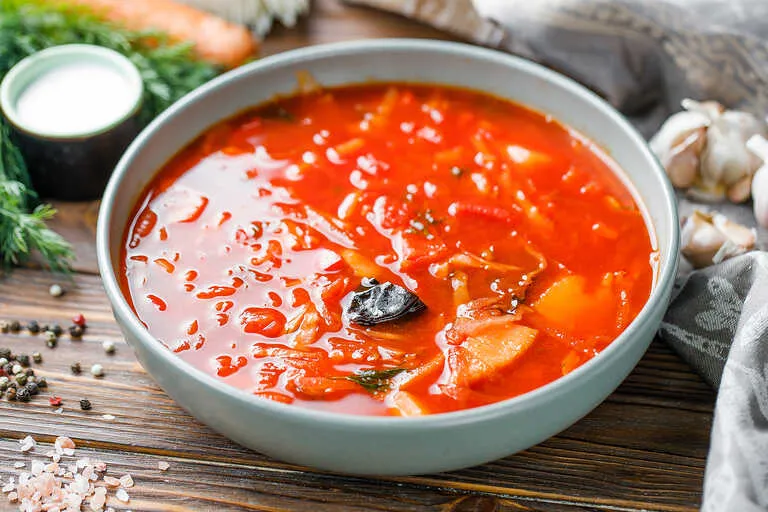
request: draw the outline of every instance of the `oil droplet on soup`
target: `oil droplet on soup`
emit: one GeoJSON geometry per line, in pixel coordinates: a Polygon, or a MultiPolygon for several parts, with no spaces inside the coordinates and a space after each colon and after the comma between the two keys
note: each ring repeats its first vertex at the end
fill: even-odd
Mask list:
{"type": "Polygon", "coordinates": [[[274,101],[215,126],[173,158],[159,173],[140,199],[124,237],[122,284],[125,295],[150,332],[183,359],[228,384],[262,397],[299,406],[356,414],[413,416],[466,409],[520,395],[564,376],[601,352],[628,326],[646,302],[652,286],[654,242],[630,190],[615,176],[615,164],[590,141],[547,117],[510,102],[473,91],[436,86],[391,83],[328,89],[274,101]]]}

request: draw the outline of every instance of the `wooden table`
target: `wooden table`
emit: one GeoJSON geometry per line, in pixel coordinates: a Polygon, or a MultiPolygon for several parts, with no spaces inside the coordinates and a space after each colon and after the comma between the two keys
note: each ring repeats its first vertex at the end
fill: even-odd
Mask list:
{"type": "MultiPolygon", "coordinates": [[[[131,503],[121,509],[169,511],[192,510],[306,510],[485,511],[518,510],[532,511],[637,510],[692,511],[698,509],[715,393],[663,344],[657,340],[629,378],[596,410],[560,435],[522,453],[486,465],[452,473],[402,478],[353,478],[318,472],[273,460],[232,443],[190,417],[165,395],[142,369],[120,335],[98,277],[93,245],[97,204],[61,204],[56,228],[76,245],[78,258],[73,283],[64,283],[69,292],[58,300],[47,294],[54,277],[40,270],[23,269],[0,281],[0,318],[67,323],[74,314],[83,313],[90,324],[86,338],[76,343],[63,336],[57,349],[46,349],[42,336],[0,335],[0,344],[19,352],[41,351],[45,360],[36,368],[52,382],[49,392],[63,397],[64,413],[56,414],[44,395],[29,403],[0,401],[0,477],[4,480],[13,472],[12,461],[30,459],[18,453],[18,439],[30,433],[40,442],[51,442],[57,434],[73,437],[83,453],[105,460],[114,474],[131,473],[137,484],[131,491],[131,503]],[[89,375],[73,376],[68,366],[78,360],[86,369],[98,362],[104,365],[107,377],[97,381],[89,375]],[[100,347],[103,340],[115,340],[117,354],[108,357],[100,347]],[[92,411],[80,411],[77,400],[88,397],[94,405],[92,411]],[[166,473],[156,469],[160,459],[172,465],[166,473]],[[111,422],[102,419],[103,413],[116,416],[111,422]]],[[[432,29],[378,12],[342,6],[334,0],[317,1],[312,18],[293,31],[280,30],[266,41],[265,54],[322,42],[357,38],[402,36],[447,38],[432,29]]],[[[0,510],[13,509],[2,498],[0,510]]]]}

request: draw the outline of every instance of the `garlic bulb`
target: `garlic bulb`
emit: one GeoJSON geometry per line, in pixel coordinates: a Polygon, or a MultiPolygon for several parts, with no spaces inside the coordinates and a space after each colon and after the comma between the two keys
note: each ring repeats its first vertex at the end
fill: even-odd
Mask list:
{"type": "Polygon", "coordinates": [[[754,248],[756,240],[756,234],[755,230],[729,220],[726,216],[716,212],[707,213],[697,210],[684,221],[681,234],[682,242],[682,255],[696,268],[701,268],[722,262],[727,259],[744,253],[754,248]]]}
{"type": "Polygon", "coordinates": [[[701,154],[706,142],[706,130],[710,122],[710,118],[702,112],[692,111],[683,111],[675,114],[666,120],[657,134],[650,140],[649,144],[652,150],[657,156],[665,169],[673,185],[678,188],[689,188],[694,184],[699,171],[701,154]]]}
{"type": "Polygon", "coordinates": [[[686,189],[693,199],[703,201],[719,201],[726,198],[735,203],[743,202],[749,199],[753,175],[762,161],[746,148],[746,141],[755,134],[765,134],[766,124],[750,113],[726,109],[720,104],[713,101],[699,102],[685,98],[682,103],[683,111],[672,115],[650,141],[650,146],[664,167],[675,188],[686,189]]]}
{"type": "Polygon", "coordinates": [[[713,118],[707,130],[707,144],[701,157],[700,182],[695,185],[702,191],[712,193],[714,197],[721,198],[725,195],[734,202],[743,202],[749,198],[749,187],[744,187],[743,180],[749,181],[762,162],[746,148],[746,141],[755,134],[765,134],[764,124],[750,113],[736,111],[726,111],[713,118]]]}
{"type": "Polygon", "coordinates": [[[754,214],[759,225],[763,227],[768,227],[768,141],[762,136],[756,135],[747,140],[747,148],[756,156],[762,160],[763,164],[755,173],[751,185],[751,192],[753,200],[753,208],[754,214]]]}

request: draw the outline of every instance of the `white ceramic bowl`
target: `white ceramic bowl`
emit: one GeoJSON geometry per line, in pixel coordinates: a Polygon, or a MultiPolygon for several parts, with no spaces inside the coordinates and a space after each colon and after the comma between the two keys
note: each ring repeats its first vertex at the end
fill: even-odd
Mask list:
{"type": "Polygon", "coordinates": [[[389,39],[316,46],[269,57],[226,74],[186,96],[157,119],[137,138],[119,163],[106,190],[99,217],[97,237],[100,272],[118,324],[144,367],[170,396],[201,421],[243,445],[282,460],[323,469],[356,474],[403,475],[452,470],[487,462],[528,448],[567,428],[603,401],[631,371],[646,350],[659,325],[669,299],[678,262],[679,232],[675,198],[666,176],[640,135],[614,110],[591,92],[562,76],[530,62],[501,53],[467,45],[421,40],[395,40],[389,39]],[[660,259],[658,276],[647,304],[630,326],[598,356],[560,379],[524,395],[480,408],[416,418],[358,416],[310,410],[256,398],[248,393],[224,385],[175,356],[143,327],[122,295],[116,275],[124,226],[140,193],[165,162],[208,127],[262,101],[296,90],[296,72],[309,72],[323,85],[348,84],[372,80],[424,82],[462,86],[492,93],[541,111],[582,132],[601,146],[617,161],[646,211],[649,224],[655,232],[660,259]]]}

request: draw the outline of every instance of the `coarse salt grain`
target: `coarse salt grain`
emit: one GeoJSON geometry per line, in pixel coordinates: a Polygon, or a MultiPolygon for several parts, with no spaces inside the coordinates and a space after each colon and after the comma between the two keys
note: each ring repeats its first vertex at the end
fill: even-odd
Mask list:
{"type": "Polygon", "coordinates": [[[64,408],[60,407],[53,412],[56,414],[61,414],[63,413],[63,409],[64,408]]]}
{"type": "Polygon", "coordinates": [[[110,414],[104,414],[103,416],[102,414],[102,419],[103,419],[107,421],[111,421],[115,419],[115,416],[110,414]]]}
{"type": "Polygon", "coordinates": [[[169,469],[170,465],[169,463],[164,461],[160,461],[159,463],[158,461],[158,469],[162,471],[166,471],[169,469]]]}
{"type": "Polygon", "coordinates": [[[117,490],[115,497],[120,501],[124,503],[128,503],[130,500],[130,498],[128,494],[123,488],[117,490]]]}
{"type": "MultiPolygon", "coordinates": [[[[132,477],[126,473],[120,479],[105,475],[99,483],[100,474],[107,470],[106,463],[85,458],[80,458],[67,465],[68,472],[56,462],[34,461],[30,462],[30,472],[21,471],[18,478],[19,482],[15,485],[13,477],[2,489],[4,493],[8,493],[8,499],[19,502],[19,510],[26,512],[80,512],[85,504],[93,512],[102,512],[106,506],[107,498],[107,486],[113,489],[119,486],[130,487],[134,485],[132,477]]],[[[45,453],[47,457],[55,458],[60,456],[59,452],[74,453],[75,443],[68,437],[58,437],[53,449],[45,453]]],[[[127,492],[122,488],[116,490],[115,499],[127,504],[130,499],[127,492]]],[[[20,441],[25,446],[35,442],[31,438],[20,441]]],[[[26,464],[21,462],[16,468],[19,469],[26,464]]],[[[106,509],[115,511],[110,506],[106,509]]]]}
{"type": "Polygon", "coordinates": [[[22,452],[26,452],[31,450],[35,447],[36,443],[34,439],[30,436],[26,436],[24,439],[20,440],[20,451],[22,452]]]}
{"type": "Polygon", "coordinates": [[[109,487],[118,487],[121,485],[121,481],[118,479],[114,477],[108,476],[104,476],[103,479],[104,483],[109,487]]]}
{"type": "Polygon", "coordinates": [[[15,469],[19,469],[25,467],[25,463],[20,461],[14,463],[14,467],[15,469]]]}
{"type": "Polygon", "coordinates": [[[127,474],[122,476],[119,480],[123,488],[130,488],[134,486],[134,481],[131,475],[127,474]]]}

